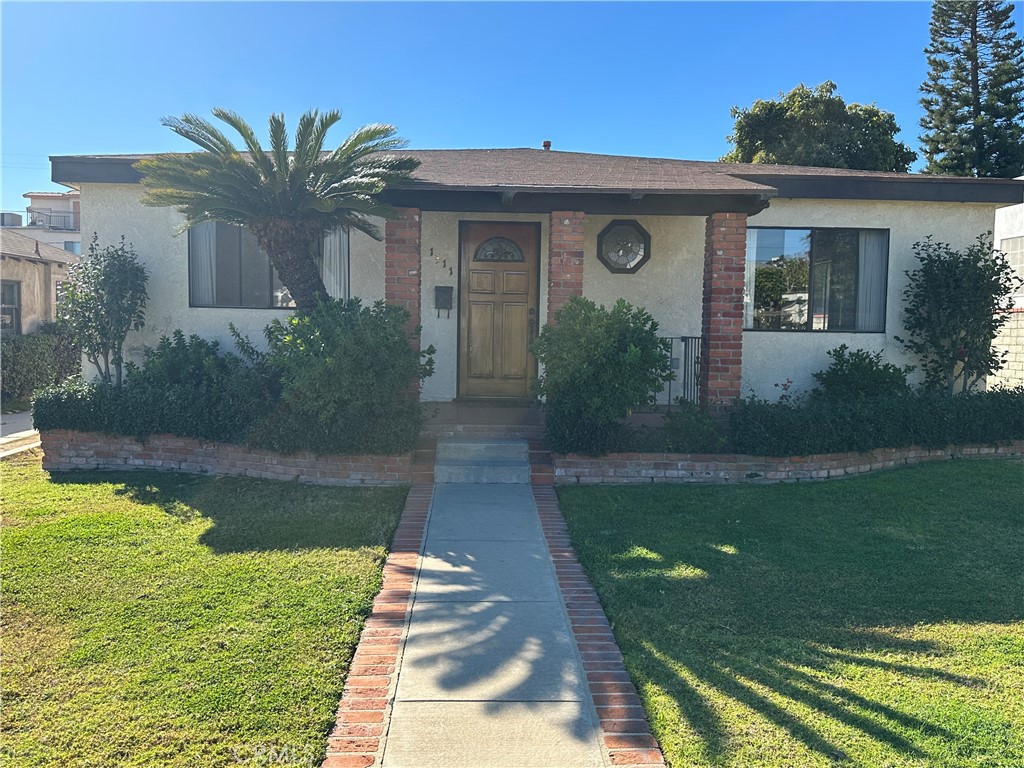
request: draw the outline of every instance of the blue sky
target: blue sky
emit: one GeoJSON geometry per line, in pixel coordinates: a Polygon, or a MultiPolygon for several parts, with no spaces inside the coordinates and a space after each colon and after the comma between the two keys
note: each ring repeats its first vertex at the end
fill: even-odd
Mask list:
{"type": "Polygon", "coordinates": [[[393,122],[414,148],[539,146],[549,138],[555,149],[715,160],[728,150],[729,107],[772,97],[802,82],[812,86],[832,78],[847,102],[873,102],[896,115],[904,140],[918,150],[919,86],[924,77],[929,3],[565,3],[358,4],[354,3],[2,3],[2,209],[24,209],[23,191],[55,188],[49,179],[48,155],[188,150],[190,146],[158,123],[161,117],[190,111],[205,115],[216,105],[235,109],[261,130],[269,113],[283,110],[292,125],[307,108],[342,108],[345,117],[334,139],[367,122],[393,122]]]}

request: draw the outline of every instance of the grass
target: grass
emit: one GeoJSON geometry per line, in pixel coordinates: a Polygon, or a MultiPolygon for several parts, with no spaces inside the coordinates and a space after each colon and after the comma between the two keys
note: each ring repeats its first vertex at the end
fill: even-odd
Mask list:
{"type": "Polygon", "coordinates": [[[577,551],[601,598],[670,766],[1024,766],[1024,471],[1020,462],[975,460],[931,464],[849,480],[796,485],[709,487],[659,486],[561,488],[558,493],[577,551]]]}
{"type": "Polygon", "coordinates": [[[49,477],[35,453],[2,463],[3,501],[3,743],[0,762],[10,766],[135,766],[318,765],[358,634],[381,582],[381,565],[405,498],[406,489],[336,489],[268,481],[158,473],[75,473],[49,477]]]}

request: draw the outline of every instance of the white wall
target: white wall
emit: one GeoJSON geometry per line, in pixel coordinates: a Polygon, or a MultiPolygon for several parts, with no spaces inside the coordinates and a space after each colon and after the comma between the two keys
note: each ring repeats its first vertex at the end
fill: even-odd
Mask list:
{"type": "MultiPolygon", "coordinates": [[[[1019,293],[1015,302],[1015,308],[994,342],[995,349],[1007,352],[1004,367],[985,383],[990,387],[997,386],[1012,387],[1024,385],[1024,300],[1019,293]]],[[[1024,203],[997,210],[995,215],[994,246],[1000,248],[1002,240],[1024,236],[1024,203]]],[[[1024,274],[1019,273],[1022,278],[1024,274]]]]}
{"type": "Polygon", "coordinates": [[[642,306],[656,319],[661,336],[699,336],[701,331],[705,217],[637,216],[622,214],[614,216],[601,215],[587,216],[585,222],[584,295],[598,303],[610,307],[621,297],[635,306],[642,306]],[[614,219],[634,219],[651,235],[651,258],[636,272],[631,274],[611,273],[597,257],[597,241],[599,233],[614,219]]]}
{"type": "Polygon", "coordinates": [[[811,200],[776,199],[762,212],[749,218],[748,226],[883,228],[890,231],[886,329],[884,333],[857,333],[749,331],[743,334],[742,394],[753,392],[762,397],[775,398],[780,392],[774,385],[792,380],[794,389],[809,391],[815,384],[811,374],[829,366],[826,351],[845,343],[852,349],[882,351],[885,360],[899,364],[913,363],[893,336],[901,333],[902,293],[907,283],[905,272],[917,266],[911,246],[929,235],[956,248],[967,247],[981,234],[992,230],[996,204],[926,203],[920,202],[811,200]]]}
{"type": "MultiPolygon", "coordinates": [[[[187,335],[195,333],[206,339],[220,341],[223,350],[235,351],[228,325],[232,323],[257,346],[264,347],[263,329],[275,318],[283,319],[291,314],[290,310],[239,308],[209,308],[189,307],[187,234],[174,234],[182,225],[184,218],[172,208],[155,208],[141,205],[142,186],[133,184],[82,184],[82,232],[86,240],[91,240],[93,231],[99,234],[101,247],[118,242],[122,234],[130,242],[149,273],[146,325],[142,331],[130,333],[126,345],[127,358],[138,361],[141,357],[143,346],[154,346],[162,335],[169,335],[178,328],[187,335]]],[[[353,233],[350,246],[350,293],[364,299],[364,304],[383,298],[384,245],[361,233],[353,233]]]]}
{"type": "Polygon", "coordinates": [[[541,223],[539,315],[543,322],[547,312],[547,277],[549,234],[549,216],[544,214],[458,213],[423,211],[421,221],[421,247],[422,269],[421,298],[422,348],[435,345],[435,374],[424,381],[421,393],[421,400],[434,402],[449,401],[457,396],[457,375],[459,256],[459,221],[494,221],[537,222],[541,223]],[[434,288],[440,286],[449,285],[456,288],[450,317],[442,310],[440,319],[434,307],[434,288]]]}

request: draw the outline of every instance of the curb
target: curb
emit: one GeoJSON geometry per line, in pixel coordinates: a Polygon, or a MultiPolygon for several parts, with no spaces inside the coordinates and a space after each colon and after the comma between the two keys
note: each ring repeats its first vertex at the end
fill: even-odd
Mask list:
{"type": "Polygon", "coordinates": [[[596,593],[575,554],[553,485],[533,485],[532,489],[545,538],[571,624],[573,635],[580,653],[588,686],[594,701],[602,733],[602,742],[608,762],[612,765],[628,765],[637,768],[662,768],[666,765],[662,751],[652,734],[642,703],[623,663],[623,657],[596,593]]]}
{"type": "Polygon", "coordinates": [[[366,768],[381,764],[397,682],[397,672],[408,630],[415,577],[419,564],[433,490],[432,484],[418,483],[411,487],[383,569],[383,586],[374,601],[372,611],[365,623],[351,663],[337,711],[335,724],[328,736],[326,756],[320,768],[366,768]]]}

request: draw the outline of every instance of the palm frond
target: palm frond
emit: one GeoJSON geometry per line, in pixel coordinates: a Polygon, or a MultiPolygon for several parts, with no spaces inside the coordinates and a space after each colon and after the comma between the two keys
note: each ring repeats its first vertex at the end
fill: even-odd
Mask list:
{"type": "Polygon", "coordinates": [[[270,180],[273,176],[273,165],[261,145],[252,127],[236,113],[230,110],[215,108],[213,114],[234,129],[242,138],[250,154],[252,163],[257,167],[265,179],[270,180]]]}
{"type": "Polygon", "coordinates": [[[231,141],[213,125],[204,119],[190,113],[186,113],[181,118],[169,117],[162,118],[161,123],[182,137],[213,153],[227,155],[238,152],[231,141]]]}

